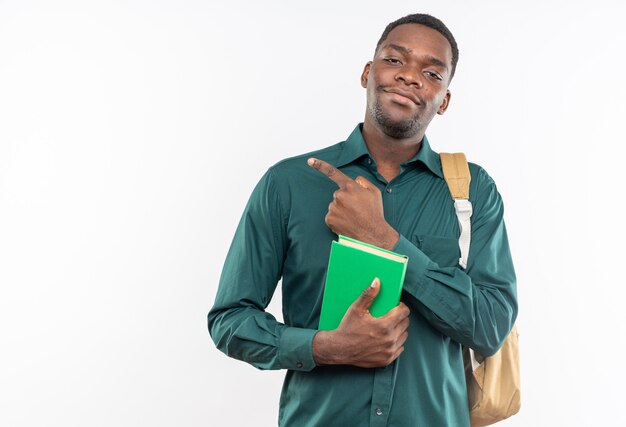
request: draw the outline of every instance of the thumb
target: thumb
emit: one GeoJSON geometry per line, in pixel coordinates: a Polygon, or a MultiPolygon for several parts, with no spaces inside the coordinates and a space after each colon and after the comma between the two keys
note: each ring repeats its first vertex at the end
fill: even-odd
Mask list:
{"type": "Polygon", "coordinates": [[[377,277],[372,282],[362,293],[357,299],[354,304],[359,310],[369,311],[369,309],[380,290],[380,281],[377,277]]]}

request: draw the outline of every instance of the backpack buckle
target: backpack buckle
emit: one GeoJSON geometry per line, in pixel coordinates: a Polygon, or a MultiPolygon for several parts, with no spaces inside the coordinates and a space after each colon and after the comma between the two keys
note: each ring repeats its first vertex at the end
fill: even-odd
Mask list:
{"type": "Polygon", "coordinates": [[[455,199],[454,204],[458,219],[469,219],[472,215],[473,211],[471,202],[466,199],[455,199]]]}

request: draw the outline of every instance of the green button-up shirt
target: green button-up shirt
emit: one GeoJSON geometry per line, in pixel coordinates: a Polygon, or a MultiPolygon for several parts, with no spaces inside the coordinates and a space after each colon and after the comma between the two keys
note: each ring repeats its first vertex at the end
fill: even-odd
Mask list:
{"type": "Polygon", "coordinates": [[[245,209],[226,259],[214,305],[208,316],[209,331],[217,347],[226,354],[262,369],[287,369],[280,401],[279,424],[286,426],[470,426],[462,354],[462,344],[484,355],[493,354],[505,339],[517,315],[515,275],[503,219],[503,203],[493,181],[478,165],[470,164],[471,181],[470,196],[473,206],[470,252],[466,271],[459,267],[459,228],[452,199],[443,177],[440,159],[424,137],[421,148],[414,158],[401,165],[401,172],[390,183],[381,175],[368,151],[359,124],[346,141],[318,151],[279,162],[268,170],[254,190],[245,209]],[[411,311],[405,350],[396,361],[384,368],[370,369],[347,366],[317,366],[312,355],[312,341],[317,329],[331,244],[337,237],[326,225],[324,219],[337,185],[307,165],[306,159],[312,156],[327,161],[352,178],[363,175],[381,190],[386,221],[402,235],[393,250],[409,257],[402,299],[411,311]],[[284,325],[265,311],[281,277],[284,325]]]}

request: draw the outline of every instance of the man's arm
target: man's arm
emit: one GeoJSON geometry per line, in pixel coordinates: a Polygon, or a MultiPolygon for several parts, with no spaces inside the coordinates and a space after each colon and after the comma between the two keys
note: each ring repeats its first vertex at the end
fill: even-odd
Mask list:
{"type": "Polygon", "coordinates": [[[503,217],[504,213],[503,203],[494,183],[484,170],[478,169],[472,200],[474,211],[472,218],[472,237],[467,270],[456,267],[441,267],[402,235],[393,250],[410,256],[404,288],[409,296],[408,303],[424,316],[436,329],[485,356],[490,356],[499,349],[514,324],[517,314],[516,279],[503,217]]]}
{"type": "Polygon", "coordinates": [[[315,330],[290,327],[279,322],[270,314],[265,312],[281,276],[286,247],[285,224],[271,168],[262,178],[254,190],[244,211],[225,261],[214,305],[208,314],[208,328],[217,348],[229,356],[247,362],[260,369],[278,369],[311,370],[315,365],[311,349],[315,330]]]}
{"type": "Polygon", "coordinates": [[[472,239],[468,267],[465,271],[457,267],[441,267],[410,241],[393,230],[384,218],[380,191],[364,177],[357,177],[354,181],[326,162],[316,159],[309,159],[309,165],[325,174],[339,186],[325,221],[333,232],[351,237],[407,255],[409,260],[404,287],[410,302],[436,329],[485,356],[489,356],[497,351],[511,329],[517,314],[516,281],[503,219],[503,208],[502,201],[491,178],[481,169],[477,177],[473,200],[475,211],[472,221],[472,239]]]}
{"type": "Polygon", "coordinates": [[[409,309],[403,303],[381,318],[373,318],[368,310],[379,289],[377,279],[350,308],[337,329],[329,331],[291,327],[278,322],[272,315],[264,311],[269,303],[281,274],[286,251],[286,212],[280,204],[271,168],[261,180],[253,192],[243,214],[226,259],[214,305],[208,315],[208,325],[210,333],[217,347],[228,356],[247,362],[260,369],[290,369],[307,371],[319,364],[348,364],[364,367],[383,367],[391,363],[402,351],[407,335],[409,309]]]}

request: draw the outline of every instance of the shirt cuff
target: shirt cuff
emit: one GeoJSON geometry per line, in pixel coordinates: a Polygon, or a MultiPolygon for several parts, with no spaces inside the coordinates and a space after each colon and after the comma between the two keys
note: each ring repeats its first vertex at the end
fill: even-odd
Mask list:
{"type": "Polygon", "coordinates": [[[292,327],[286,327],[281,336],[279,350],[279,360],[281,368],[302,371],[311,371],[316,365],[313,357],[312,348],[312,344],[314,336],[318,330],[292,327]]]}
{"type": "Polygon", "coordinates": [[[416,296],[424,292],[425,276],[433,262],[426,254],[415,245],[403,236],[400,234],[400,238],[392,250],[394,252],[404,255],[408,257],[408,264],[404,284],[404,288],[413,295],[416,296]]]}

